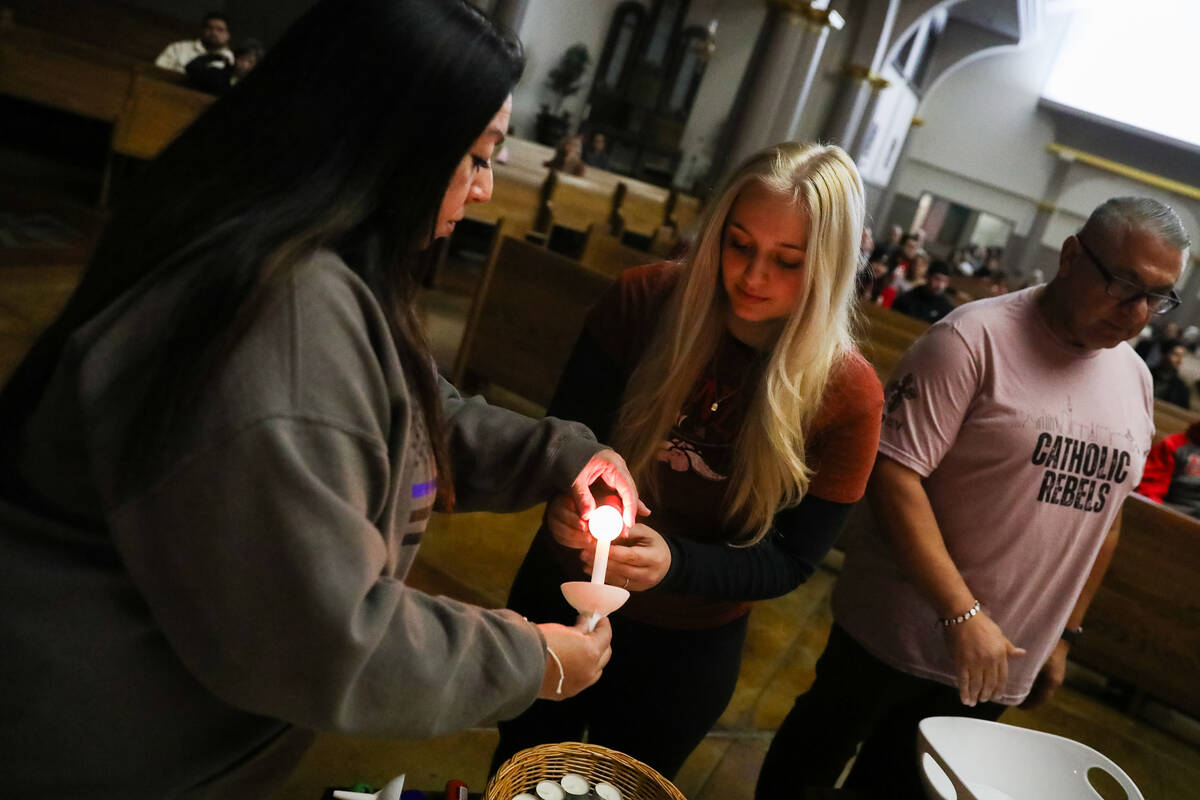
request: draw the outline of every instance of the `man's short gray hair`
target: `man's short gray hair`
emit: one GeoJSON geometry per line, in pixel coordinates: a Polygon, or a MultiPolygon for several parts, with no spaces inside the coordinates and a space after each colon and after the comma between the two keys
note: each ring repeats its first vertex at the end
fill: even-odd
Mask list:
{"type": "Polygon", "coordinates": [[[1083,231],[1095,230],[1118,235],[1122,235],[1132,230],[1139,230],[1152,234],[1167,244],[1182,251],[1190,249],[1190,238],[1181,220],[1170,206],[1149,197],[1129,196],[1112,198],[1100,205],[1092,212],[1084,226],[1083,231]]]}

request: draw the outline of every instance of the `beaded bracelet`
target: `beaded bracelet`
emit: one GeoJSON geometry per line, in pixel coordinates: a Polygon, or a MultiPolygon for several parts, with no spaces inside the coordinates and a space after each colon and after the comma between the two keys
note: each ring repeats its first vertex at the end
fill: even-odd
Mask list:
{"type": "Polygon", "coordinates": [[[980,611],[981,607],[980,601],[976,600],[973,606],[967,611],[953,618],[942,618],[938,620],[944,628],[949,626],[962,623],[974,616],[980,611]]]}

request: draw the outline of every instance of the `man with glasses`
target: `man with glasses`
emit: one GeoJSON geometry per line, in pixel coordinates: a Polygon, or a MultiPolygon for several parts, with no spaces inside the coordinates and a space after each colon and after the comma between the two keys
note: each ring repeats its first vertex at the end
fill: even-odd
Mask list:
{"type": "Polygon", "coordinates": [[[868,493],[878,527],[854,526],[844,538],[845,563],[833,597],[835,624],[810,691],[800,696],[775,737],[759,778],[758,799],[796,795],[796,786],[832,786],[861,741],[862,749],[844,785],[864,797],[924,797],[914,755],[918,720],[935,714],[997,718],[1010,705],[1039,705],[1061,684],[1070,643],[1082,633],[1083,617],[1117,546],[1122,501],[1139,481],[1154,429],[1150,374],[1125,341],[1180,302],[1173,287],[1187,258],[1190,240],[1172,209],[1149,198],[1114,198],[1096,208],[1080,232],[1064,240],[1057,274],[1049,284],[963,305],[928,330],[907,352],[887,389],[879,452],[868,493]]]}

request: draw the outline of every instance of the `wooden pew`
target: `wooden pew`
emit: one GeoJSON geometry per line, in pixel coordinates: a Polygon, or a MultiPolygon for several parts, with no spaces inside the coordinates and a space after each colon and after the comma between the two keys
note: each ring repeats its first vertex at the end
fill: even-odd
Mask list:
{"type": "Polygon", "coordinates": [[[1121,538],[1109,570],[1084,620],[1085,634],[1072,647],[1069,657],[1106,675],[1127,682],[1151,696],[1195,716],[1200,716],[1200,579],[1200,521],[1137,495],[1132,495],[1124,502],[1121,538]]]}
{"type": "Polygon", "coordinates": [[[580,260],[581,264],[587,268],[614,278],[629,268],[650,263],[655,260],[653,256],[643,251],[626,246],[616,237],[609,234],[599,226],[594,226],[589,231],[580,260]]]}
{"type": "Polygon", "coordinates": [[[699,224],[703,205],[698,197],[672,190],[667,204],[666,217],[667,224],[672,226],[675,230],[677,235],[682,236],[693,232],[694,228],[699,224]]]}
{"type": "Polygon", "coordinates": [[[154,158],[216,100],[215,96],[141,75],[136,75],[131,85],[128,97],[116,121],[103,177],[100,198],[101,206],[106,204],[111,190],[116,158],[121,157],[149,160],[154,158]]]}
{"type": "Polygon", "coordinates": [[[78,283],[83,271],[82,265],[41,264],[33,266],[0,265],[0,361],[0,385],[5,381],[40,334],[56,317],[78,283]]]}
{"type": "Polygon", "coordinates": [[[549,171],[543,164],[553,158],[554,148],[529,140],[513,136],[507,136],[504,145],[508,156],[504,166],[508,166],[533,171],[549,171]]]}
{"type": "Polygon", "coordinates": [[[545,183],[550,170],[533,171],[509,165],[493,164],[493,194],[490,202],[468,204],[465,214],[467,218],[495,226],[499,220],[504,219],[509,234],[520,238],[533,229],[539,214],[544,214],[543,208],[547,189],[545,183]]]}
{"type": "Polygon", "coordinates": [[[615,233],[625,241],[629,237],[635,241],[641,241],[648,245],[666,224],[666,211],[667,195],[661,192],[653,194],[642,192],[625,182],[621,182],[618,186],[614,202],[613,224],[615,233]]]}
{"type": "Polygon", "coordinates": [[[105,122],[114,122],[124,106],[138,64],[126,57],[92,46],[26,27],[0,25],[0,93],[105,122]]]}
{"type": "Polygon", "coordinates": [[[558,171],[552,171],[546,183],[545,201],[534,230],[546,234],[546,245],[571,257],[580,255],[588,231],[595,224],[611,230],[615,220],[617,197],[588,179],[568,175],[558,171]]]}
{"type": "Polygon", "coordinates": [[[1185,431],[1192,424],[1200,420],[1200,412],[1189,410],[1160,399],[1155,400],[1154,416],[1156,432],[1156,440],[1172,434],[1185,431]]]}
{"type": "Polygon", "coordinates": [[[197,38],[200,26],[199,17],[191,24],[126,3],[90,0],[4,0],[4,5],[11,8],[16,23],[48,32],[133,58],[142,63],[150,64],[167,45],[177,40],[197,38]]]}
{"type": "Polygon", "coordinates": [[[611,279],[541,246],[500,234],[491,252],[476,290],[452,376],[455,385],[467,392],[491,382],[543,408],[549,404],[560,374],[580,332],[587,313],[611,283],[611,279]]]}
{"type": "Polygon", "coordinates": [[[111,151],[119,155],[147,160],[152,159],[215,101],[214,96],[184,87],[167,83],[139,74],[133,80],[127,100],[116,121],[111,146],[111,151]]]}

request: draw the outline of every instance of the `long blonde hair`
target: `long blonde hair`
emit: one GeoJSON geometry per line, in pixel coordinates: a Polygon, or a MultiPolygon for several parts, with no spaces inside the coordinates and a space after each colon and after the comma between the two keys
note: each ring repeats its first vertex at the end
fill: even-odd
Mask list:
{"type": "Polygon", "coordinates": [[[748,183],[757,182],[793,205],[797,214],[808,214],[809,234],[800,295],[770,353],[766,368],[756,388],[734,450],[734,468],[726,492],[726,523],[739,528],[739,543],[754,544],[768,534],[776,511],[795,504],[806,494],[812,472],[806,460],[807,432],[820,407],[831,372],[853,347],[852,306],[864,214],[863,185],[853,161],[840,147],[785,142],[759,151],[737,169],[708,211],[694,251],[685,261],[650,345],[629,380],[616,426],[616,440],[639,484],[654,490],[657,455],[687,396],[713,355],[725,330],[728,301],[721,279],[721,255],[725,224],[734,203],[748,183]]]}

